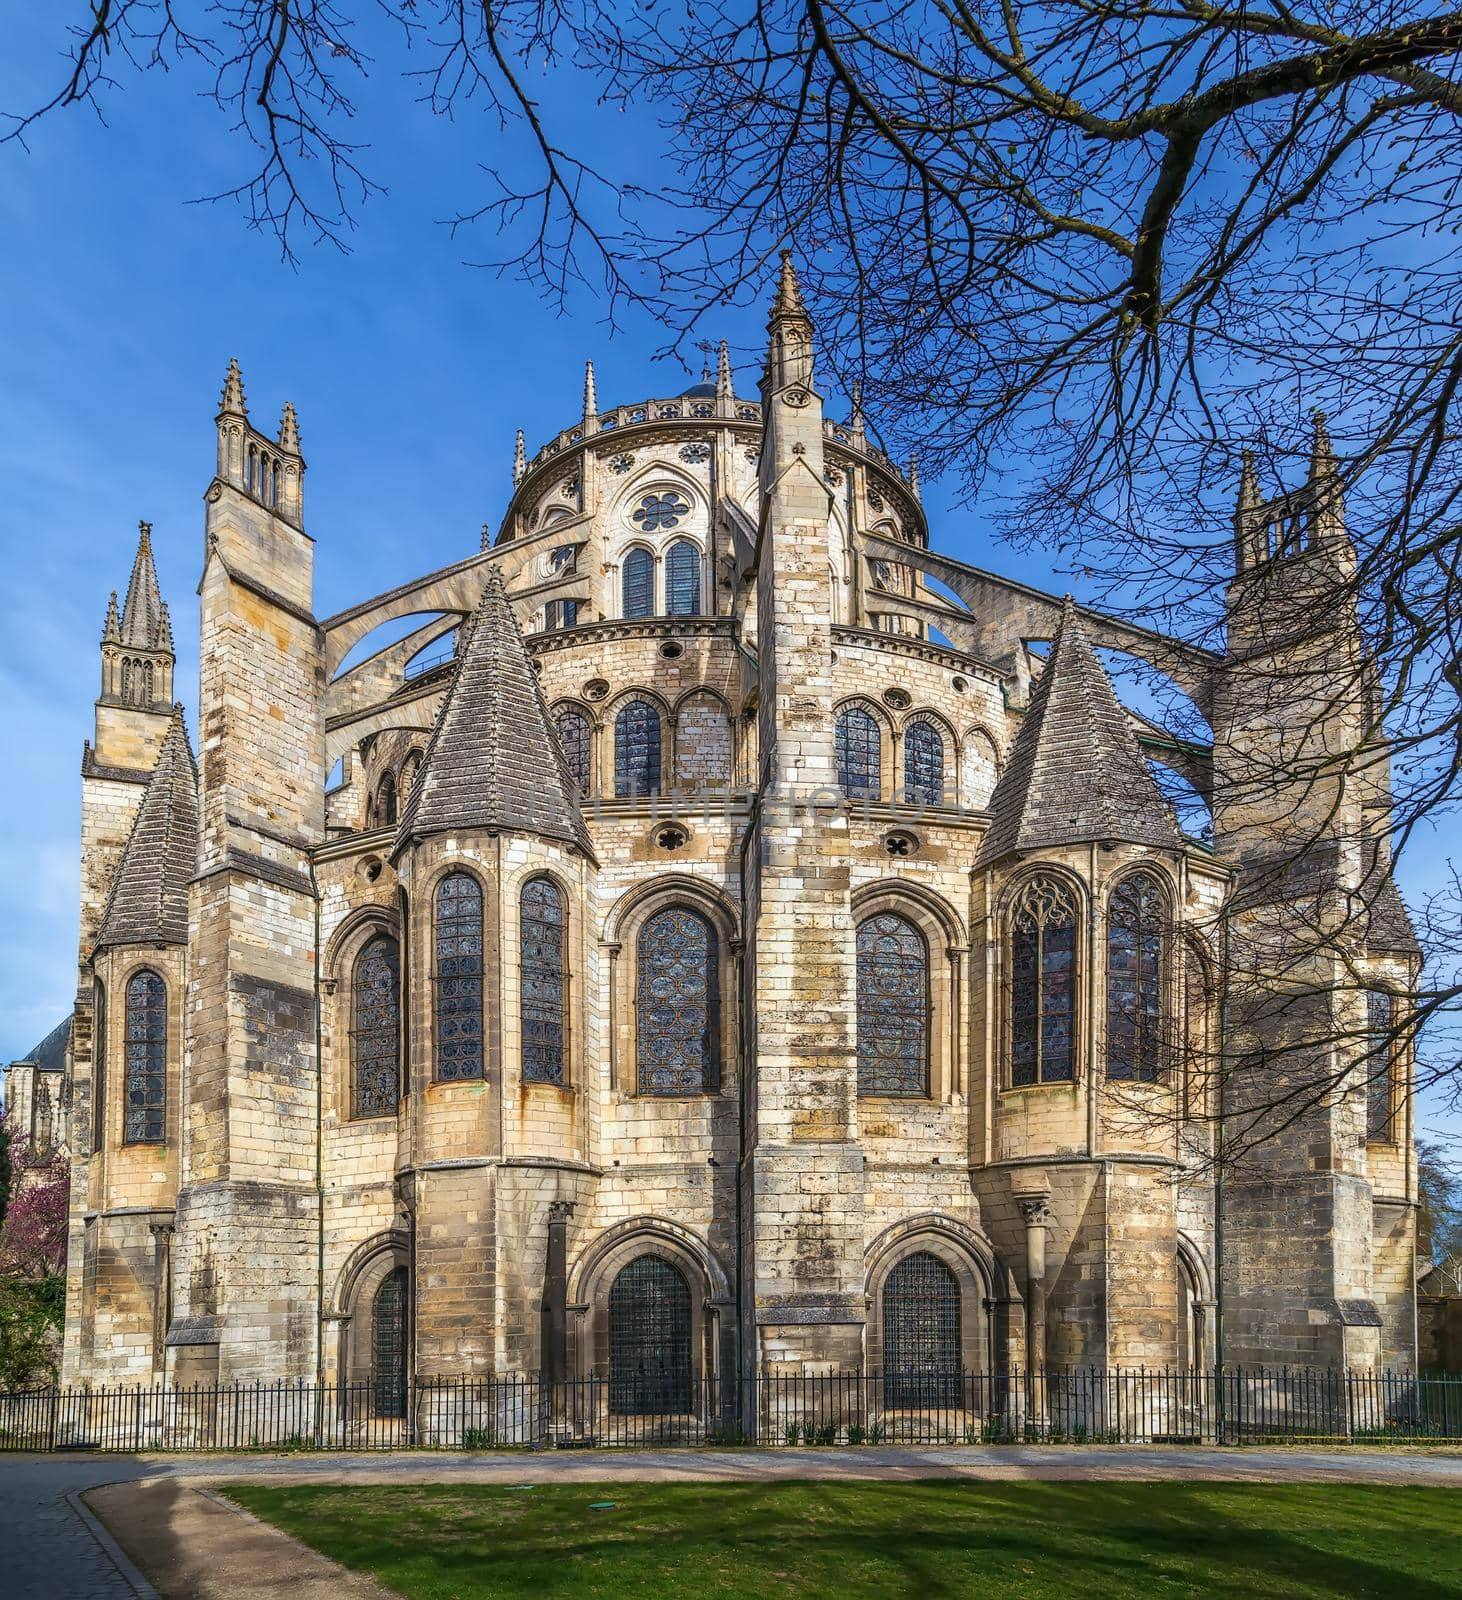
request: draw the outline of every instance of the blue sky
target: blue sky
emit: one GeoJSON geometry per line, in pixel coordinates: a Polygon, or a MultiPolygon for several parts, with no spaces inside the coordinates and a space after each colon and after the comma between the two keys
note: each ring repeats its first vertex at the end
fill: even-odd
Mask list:
{"type": "MultiPolygon", "coordinates": [[[[530,449],[578,415],[584,358],[595,359],[601,405],[679,391],[686,369],[653,359],[664,330],[632,313],[612,338],[601,305],[585,292],[560,316],[526,286],[466,264],[493,253],[489,235],[453,238],[441,221],[482,192],[477,162],[511,155],[495,123],[470,111],[454,125],[432,119],[413,103],[413,91],[381,69],[363,94],[359,130],[371,174],[390,191],[363,207],[350,254],[308,247],[291,269],[271,238],[249,232],[232,204],[190,204],[244,177],[244,152],[187,72],[131,80],[106,101],[108,127],[86,110],[58,113],[32,130],[27,149],[0,147],[0,537],[8,595],[0,638],[0,686],[9,738],[7,783],[0,785],[0,1062],[21,1055],[67,1011],[74,987],[79,762],[98,685],[100,633],[108,590],[125,588],[140,518],[148,519],[179,645],[178,691],[196,725],[196,585],[201,567],[202,494],[213,470],[215,411],[227,359],[239,358],[254,421],[271,428],[287,398],[297,406],[307,462],[306,525],[316,540],[316,611],[322,615],[477,549],[481,523],[496,525],[508,496],[514,428],[524,426],[530,449]]],[[[655,180],[646,130],[585,100],[582,81],[566,74],[539,84],[546,110],[577,137],[614,138],[622,170],[655,180]]],[[[1039,559],[993,545],[987,520],[932,485],[924,497],[939,548],[1043,586],[1056,582],[1039,559]]],[[[12,19],[0,79],[0,105],[11,106],[55,81],[63,36],[50,7],[12,19]]],[[[727,315],[707,331],[734,343],[741,391],[752,394],[764,313],[760,305],[727,315]]],[[[1419,853],[1410,892],[1434,869],[1419,853]]]]}

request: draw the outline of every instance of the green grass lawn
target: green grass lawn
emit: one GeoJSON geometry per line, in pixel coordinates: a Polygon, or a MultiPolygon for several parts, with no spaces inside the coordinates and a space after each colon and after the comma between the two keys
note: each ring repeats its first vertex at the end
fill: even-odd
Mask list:
{"type": "Polygon", "coordinates": [[[492,1486],[232,1486],[231,1498],[347,1566],[368,1572],[412,1600],[541,1600],[545,1597],[828,1597],[839,1600],[996,1596],[1004,1597],[1185,1596],[1225,1597],[1384,1596],[1413,1600],[1462,1595],[1456,1540],[1462,1525],[1462,1490],[1289,1485],[915,1481],[840,1483],[554,1485],[518,1490],[492,1486]]]}

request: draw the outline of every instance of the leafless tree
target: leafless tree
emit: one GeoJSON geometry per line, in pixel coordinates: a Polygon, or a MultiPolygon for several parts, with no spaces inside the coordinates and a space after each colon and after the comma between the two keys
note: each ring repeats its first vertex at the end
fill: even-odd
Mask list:
{"type": "MultiPolygon", "coordinates": [[[[67,105],[102,109],[129,69],[195,68],[250,155],[232,198],[291,255],[302,239],[344,245],[374,182],[353,128],[379,58],[414,76],[426,114],[479,118],[508,153],[451,222],[496,233],[495,266],[521,271],[560,300],[579,286],[652,305],[682,341],[721,306],[761,292],[772,253],[793,242],[819,326],[824,371],[862,394],[888,445],[977,492],[1015,545],[1044,546],[1093,600],[1199,642],[1219,639],[1233,560],[1233,501],[1247,447],[1260,497],[1304,477],[1314,412],[1328,413],[1356,569],[1345,586],[1361,610],[1365,659],[1336,683],[1336,700],[1365,699],[1350,748],[1330,755],[1361,776],[1390,751],[1398,841],[1451,815],[1462,753],[1457,390],[1462,374],[1462,291],[1454,222],[1462,167],[1462,9],[1388,0],[707,0],[692,9],[616,7],[589,0],[96,0],[78,7],[68,69],[36,105],[11,107],[10,141],[67,105]],[[545,70],[595,84],[610,106],[655,109],[667,183],[627,183],[611,146],[579,149],[531,88],[545,70]]],[[[1454,883],[1416,911],[1440,954],[1410,1000],[1408,1029],[1452,1015],[1462,999],[1462,926],[1454,883]]],[[[1448,1044],[1432,1070],[1451,1075],[1456,1051],[1448,1044]]]]}

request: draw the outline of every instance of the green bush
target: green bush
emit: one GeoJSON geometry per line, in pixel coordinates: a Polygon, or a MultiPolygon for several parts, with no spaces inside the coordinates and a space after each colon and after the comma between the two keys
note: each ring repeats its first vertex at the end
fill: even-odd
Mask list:
{"type": "Polygon", "coordinates": [[[22,1388],[54,1382],[58,1372],[58,1360],[65,1305],[65,1279],[59,1275],[33,1279],[15,1277],[0,1279],[0,1390],[22,1388]]]}

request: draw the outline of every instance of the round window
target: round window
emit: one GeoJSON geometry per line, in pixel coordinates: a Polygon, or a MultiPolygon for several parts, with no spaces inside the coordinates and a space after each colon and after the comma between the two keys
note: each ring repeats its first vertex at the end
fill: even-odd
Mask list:
{"type": "Polygon", "coordinates": [[[641,531],[650,532],[673,529],[690,513],[690,505],[678,491],[668,491],[663,493],[654,493],[644,496],[632,515],[632,520],[641,531]]]}

